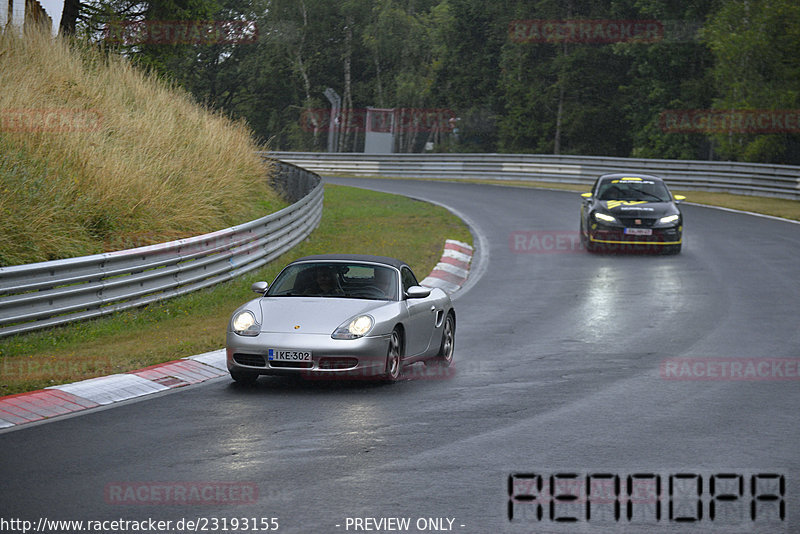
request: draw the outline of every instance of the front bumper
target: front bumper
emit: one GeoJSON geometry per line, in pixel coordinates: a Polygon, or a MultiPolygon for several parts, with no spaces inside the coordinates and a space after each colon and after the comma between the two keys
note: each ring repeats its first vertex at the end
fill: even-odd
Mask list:
{"type": "Polygon", "coordinates": [[[619,248],[635,248],[640,251],[648,249],[659,251],[666,247],[680,245],[682,241],[682,226],[648,228],[652,231],[651,235],[633,235],[625,233],[626,227],[594,224],[590,230],[588,236],[590,242],[596,246],[608,249],[619,248]]]}
{"type": "Polygon", "coordinates": [[[226,345],[227,367],[231,372],[244,372],[262,375],[294,375],[316,378],[340,379],[377,378],[385,374],[390,335],[370,336],[352,340],[335,340],[328,334],[272,333],[261,333],[257,336],[242,336],[228,331],[226,345]],[[284,350],[310,351],[312,355],[312,362],[278,362],[269,360],[269,349],[284,350]]]}

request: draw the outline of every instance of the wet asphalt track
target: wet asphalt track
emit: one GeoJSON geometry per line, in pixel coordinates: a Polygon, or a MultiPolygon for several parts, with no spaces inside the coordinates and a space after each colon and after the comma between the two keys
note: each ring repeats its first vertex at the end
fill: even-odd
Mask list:
{"type": "MultiPolygon", "coordinates": [[[[262,378],[254,389],[238,387],[225,378],[142,400],[0,434],[0,518],[88,519],[279,518],[279,532],[356,532],[346,518],[409,517],[412,533],[418,518],[450,518],[454,532],[800,532],[800,380],[665,380],[659,365],[676,358],[800,359],[800,225],[685,205],[686,240],[679,256],[594,256],[577,249],[513,251],[512,231],[538,231],[537,237],[565,235],[578,229],[579,196],[575,193],[434,182],[330,179],[337,182],[395,192],[444,203],[468,218],[481,245],[475,271],[486,270],[457,300],[458,321],[454,376],[445,379],[412,377],[392,386],[291,381],[283,378],[262,378]],[[661,474],[663,482],[661,520],[610,522],[595,518],[568,524],[551,520],[545,504],[542,520],[517,507],[515,522],[508,521],[508,478],[511,473],[573,474],[661,474]],[[122,483],[174,482],[255,482],[259,497],[250,504],[127,505],[112,503],[103,492],[122,483]],[[786,520],[767,523],[771,508],[758,508],[764,519],[722,522],[709,518],[709,476],[719,472],[744,476],[744,495],[728,506],[749,511],[751,475],[776,472],[785,476],[786,520]],[[692,524],[668,519],[667,478],[674,473],[702,475],[703,519],[692,524]]],[[[675,517],[690,517],[696,510],[675,507],[675,517]]],[[[772,489],[758,477],[758,491],[766,495],[772,489]]],[[[560,503],[556,515],[572,514],[560,503]]]]}

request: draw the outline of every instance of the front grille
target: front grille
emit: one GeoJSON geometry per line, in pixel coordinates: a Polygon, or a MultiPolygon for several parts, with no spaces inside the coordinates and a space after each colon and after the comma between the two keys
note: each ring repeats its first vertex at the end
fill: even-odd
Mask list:
{"type": "Polygon", "coordinates": [[[619,219],[622,224],[628,227],[652,227],[656,223],[657,219],[653,218],[643,218],[629,217],[619,218],[619,219]],[[642,221],[638,225],[636,222],[636,220],[642,221]]]}
{"type": "Polygon", "coordinates": [[[233,356],[233,360],[238,364],[256,367],[266,367],[266,361],[264,355],[244,354],[235,353],[233,356]]]}
{"type": "Polygon", "coordinates": [[[359,359],[350,357],[335,358],[331,357],[326,357],[320,359],[319,366],[320,369],[347,369],[356,367],[359,359]]]}
{"type": "Polygon", "coordinates": [[[621,231],[597,233],[593,235],[596,239],[610,241],[650,242],[659,242],[672,240],[673,232],[666,232],[659,229],[654,229],[652,235],[647,236],[633,235],[626,234],[621,231]]]}

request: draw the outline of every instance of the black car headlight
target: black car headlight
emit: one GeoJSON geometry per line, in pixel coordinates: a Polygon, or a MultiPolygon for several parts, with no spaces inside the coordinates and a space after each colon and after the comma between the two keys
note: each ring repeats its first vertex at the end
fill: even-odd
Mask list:
{"type": "Polygon", "coordinates": [[[236,334],[246,336],[255,336],[259,334],[260,328],[253,313],[246,310],[238,312],[234,315],[231,321],[231,325],[232,329],[236,334]]]}
{"type": "Polygon", "coordinates": [[[616,218],[610,215],[603,213],[599,212],[595,212],[594,215],[595,220],[602,223],[616,223],[618,222],[616,218]]]}
{"type": "Polygon", "coordinates": [[[676,214],[672,214],[672,215],[665,216],[660,218],[658,222],[660,223],[658,224],[667,224],[676,222],[680,219],[680,215],[676,214]]]}
{"type": "Polygon", "coordinates": [[[374,325],[374,319],[368,315],[359,315],[343,323],[332,333],[331,337],[334,339],[343,339],[347,340],[356,339],[365,336],[371,330],[374,325]]]}

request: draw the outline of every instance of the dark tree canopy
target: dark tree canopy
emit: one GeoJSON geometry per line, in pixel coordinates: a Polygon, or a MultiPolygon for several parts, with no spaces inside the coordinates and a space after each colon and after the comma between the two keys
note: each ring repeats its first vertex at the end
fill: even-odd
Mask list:
{"type": "Polygon", "coordinates": [[[162,0],[154,2],[123,0],[66,0],[60,31],[102,41],[103,28],[115,21],[237,21],[257,30],[257,38],[195,43],[153,43],[116,45],[124,54],[189,90],[198,100],[248,122],[258,137],[280,150],[326,150],[330,125],[325,90],[332,87],[342,98],[341,132],[336,150],[361,151],[364,147],[364,111],[367,107],[396,108],[401,121],[396,151],[421,151],[432,144],[435,151],[543,153],[800,163],[799,130],[777,131],[665,127],[665,116],[701,117],[726,110],[798,110],[800,92],[800,5],[791,0],[690,0],[567,0],[342,0],[162,0]],[[657,25],[653,38],[630,38],[636,23],[657,25]],[[576,38],[564,38],[563,29],[584,23],[576,38]],[[563,31],[560,38],[545,35],[554,23],[563,31]],[[608,26],[617,22],[628,31],[608,26]]]}

